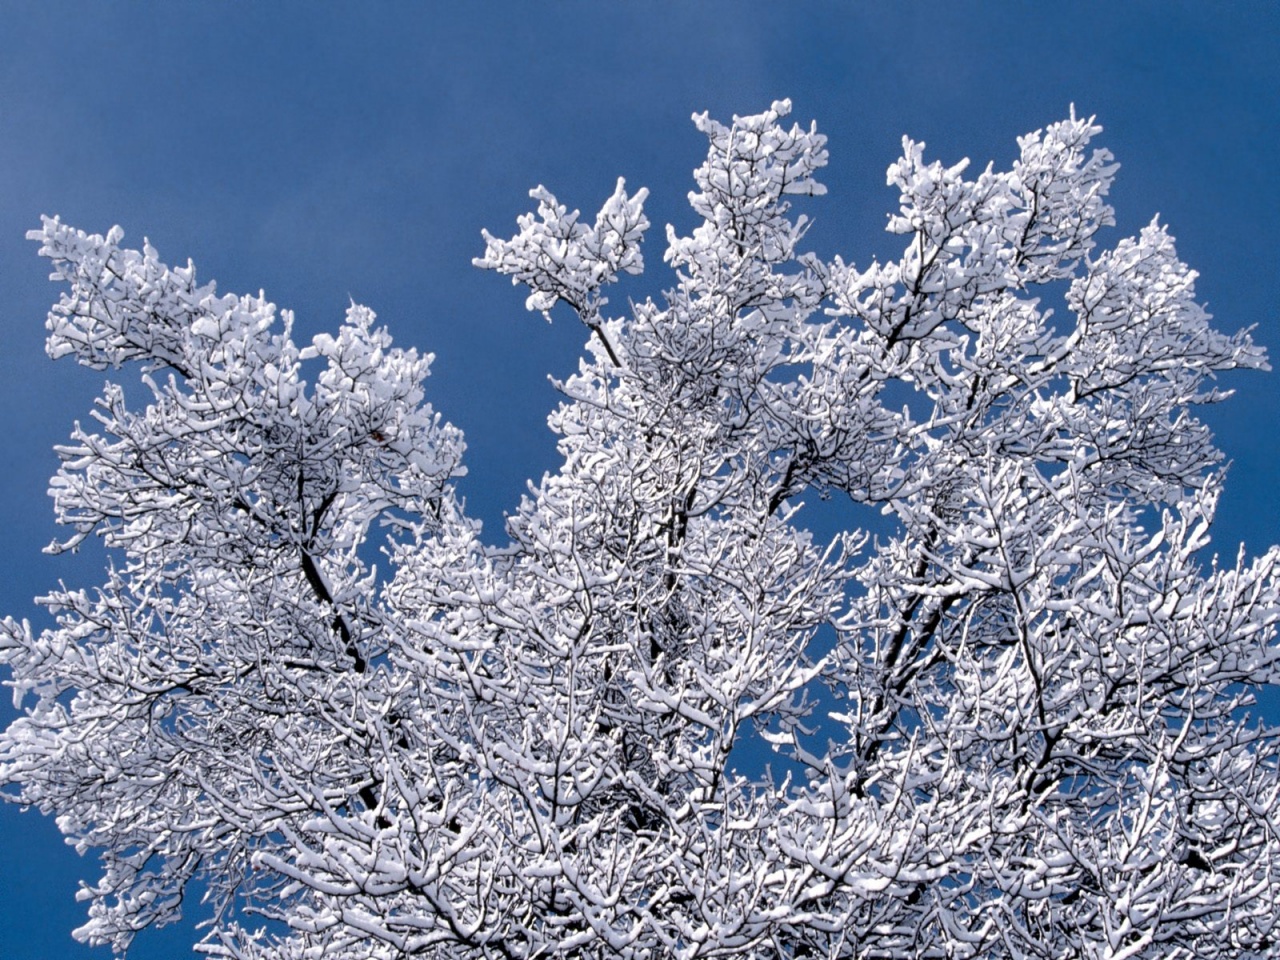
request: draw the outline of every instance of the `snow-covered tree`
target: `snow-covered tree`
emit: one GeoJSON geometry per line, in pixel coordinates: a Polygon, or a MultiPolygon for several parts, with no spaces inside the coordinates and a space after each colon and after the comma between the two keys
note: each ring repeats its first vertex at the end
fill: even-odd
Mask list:
{"type": "Polygon", "coordinates": [[[917,141],[887,171],[902,200],[887,228],[905,240],[901,258],[858,266],[801,252],[807,224],[790,199],[823,194],[824,137],[785,122],[785,101],[727,125],[695,116],[710,145],[689,200],[702,223],[686,238],[667,228],[671,290],[610,313],[604,287],[642,269],[643,192],[616,191],[592,223],[539,187],[512,240],[489,236],[478,264],[528,286],[531,311],[568,304],[590,331],[586,355],[550,419],[564,464],[530,490],[497,540],[485,540],[455,495],[464,442],[423,399],[430,357],[394,347],[369,310],[353,305],[338,333],[296,346],[289,317],[262,298],[225,296],[143,251],[48,220],[32,235],[68,289],[49,317],[49,353],[93,367],[138,369],[145,406],[108,385],[88,426],[76,426],[51,489],[68,550],[97,535],[115,557],[102,586],[43,597],[57,624],[41,632],[9,619],[0,645],[22,713],[0,742],[0,774],[9,798],[52,814],[70,841],[103,857],[80,938],[124,951],[139,930],[174,919],[188,894],[204,897],[209,955],[245,959],[437,957],[1230,958],[1280,951],[1280,741],[1250,710],[1256,691],[1276,678],[1280,551],[1220,564],[1205,553],[1223,466],[1195,406],[1224,399],[1217,373],[1267,365],[1248,335],[1215,332],[1163,225],[1102,249],[1114,163],[1089,144],[1100,128],[1076,116],[1019,139],[1020,157],[1008,171],[927,162],[917,141]],[[827,544],[806,531],[803,500],[831,496],[883,512],[892,533],[846,532],[827,544]],[[764,740],[777,754],[772,773],[739,746],[764,740]],[[370,563],[382,543],[389,574],[370,563]]]}

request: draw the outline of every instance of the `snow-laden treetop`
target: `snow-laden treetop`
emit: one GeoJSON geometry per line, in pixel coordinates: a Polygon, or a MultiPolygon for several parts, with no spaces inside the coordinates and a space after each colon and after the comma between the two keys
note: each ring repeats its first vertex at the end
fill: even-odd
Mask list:
{"type": "Polygon", "coordinates": [[[239,958],[569,957],[668,958],[1216,958],[1272,955],[1280,894],[1277,733],[1247,714],[1257,689],[1276,680],[1279,552],[1222,566],[1204,561],[1222,461],[1194,407],[1226,398],[1218,374],[1267,365],[1248,335],[1215,332],[1162,224],[1103,247],[1115,163],[1090,144],[1101,128],[1075,115],[1020,139],[1020,158],[1006,171],[925,161],[924,144],[907,140],[887,179],[902,195],[887,228],[904,239],[900,258],[859,264],[802,252],[807,222],[791,202],[821,195],[826,140],[779,101],[759,116],[693,120],[709,144],[689,201],[702,223],[686,238],[666,230],[671,289],[613,314],[603,289],[642,268],[645,193],[618,188],[591,222],[540,186],[511,240],[486,234],[481,265],[526,286],[533,312],[567,303],[591,332],[587,352],[550,419],[564,460],[514,511],[499,542],[485,541],[454,493],[464,442],[424,401],[429,357],[394,347],[369,310],[353,305],[338,333],[300,347],[265,298],[222,296],[185,269],[50,219],[32,235],[67,289],[49,317],[49,354],[140,374],[145,407],[111,384],[66,445],[51,490],[68,549],[99,535],[116,557],[98,589],[60,588],[41,600],[58,618],[48,631],[6,620],[0,646],[22,714],[0,741],[0,776],[9,798],[55,815],[68,840],[103,857],[80,938],[125,950],[139,930],[171,920],[200,891],[209,955],[239,958]],[[896,532],[873,540],[853,526],[828,544],[804,530],[803,497],[834,496],[888,513],[896,532]],[[778,752],[777,777],[763,776],[746,746],[759,741],[778,752]],[[386,524],[388,575],[368,565],[386,524]]]}

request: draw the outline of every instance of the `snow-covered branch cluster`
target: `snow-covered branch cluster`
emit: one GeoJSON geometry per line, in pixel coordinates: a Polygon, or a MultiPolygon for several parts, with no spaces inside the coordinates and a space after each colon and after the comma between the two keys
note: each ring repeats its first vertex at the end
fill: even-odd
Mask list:
{"type": "Polygon", "coordinates": [[[353,305],[340,331],[299,348],[265,299],[221,297],[184,270],[49,219],[33,236],[69,289],[49,318],[49,351],[98,369],[138,363],[146,406],[109,385],[88,428],[77,425],[52,486],[67,549],[96,534],[119,553],[101,588],[44,597],[58,623],[43,632],[9,619],[0,644],[23,713],[0,742],[0,775],[11,798],[54,814],[67,837],[104,858],[81,937],[125,950],[138,930],[174,918],[190,885],[206,892],[208,954],[240,960],[433,957],[1221,958],[1270,955],[1278,943],[1280,741],[1248,712],[1256,692],[1277,677],[1280,551],[1223,565],[1203,559],[1221,480],[1220,457],[1193,407],[1225,398],[1217,374],[1267,365],[1248,335],[1215,332],[1162,225],[1100,249],[1115,163],[1089,143],[1101,128],[1075,116],[1019,140],[1021,156],[1008,172],[929,162],[913,140],[887,174],[902,200],[888,227],[906,241],[900,258],[861,267],[800,251],[808,221],[790,203],[824,193],[825,137],[784,122],[790,103],[726,124],[695,116],[710,145],[689,200],[702,222],[687,238],[667,229],[673,288],[619,318],[602,315],[602,287],[640,269],[646,192],[615,191],[591,227],[540,187],[513,240],[489,236],[479,264],[527,285],[531,311],[568,303],[596,339],[550,420],[564,461],[509,516],[504,543],[487,542],[454,493],[464,443],[423,401],[428,358],[394,348],[369,311],[353,305]],[[855,527],[824,544],[804,529],[806,493],[879,508],[896,531],[873,541],[855,527]],[[394,528],[382,577],[366,561],[374,523],[394,528]],[[755,741],[778,752],[776,777],[742,748],[755,741]]]}

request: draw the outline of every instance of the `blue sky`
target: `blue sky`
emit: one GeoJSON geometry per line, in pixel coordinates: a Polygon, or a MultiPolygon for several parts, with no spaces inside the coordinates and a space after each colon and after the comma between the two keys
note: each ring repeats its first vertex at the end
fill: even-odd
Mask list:
{"type": "MultiPolygon", "coordinates": [[[[1199,293],[1224,330],[1257,324],[1256,338],[1280,357],[1280,177],[1276,176],[1280,98],[1280,5],[1259,3],[728,3],[267,4],[7,4],[0,41],[0,446],[8,455],[0,479],[0,613],[40,619],[31,599],[57,582],[95,583],[102,557],[46,558],[39,551],[55,534],[44,488],[55,463],[51,448],[88,409],[102,375],[44,359],[42,318],[57,295],[25,234],[44,212],[99,233],[118,222],[137,245],[147,235],[170,262],[191,259],[226,292],[258,292],[297,312],[303,336],[337,325],[351,297],[374,308],[398,340],[438,354],[428,392],[437,408],[468,434],[468,506],[493,529],[531,478],[556,464],[545,416],[556,400],[545,377],[573,370],[585,331],[566,321],[549,327],[524,312],[522,293],[469,265],[481,251],[480,227],[508,236],[532,186],[543,182],[565,202],[593,213],[620,175],[651,190],[650,276],[619,290],[618,301],[662,290],[661,225],[692,226],[685,196],[705,145],[687,119],[701,109],[720,117],[763,110],[775,97],[792,97],[797,119],[815,118],[830,138],[829,196],[812,206],[814,246],[862,264],[893,249],[881,228],[895,198],[883,181],[904,132],[927,142],[931,157],[1009,163],[1017,136],[1077,110],[1097,115],[1122,169],[1112,195],[1119,224],[1110,239],[1134,233],[1158,212],[1178,239],[1180,256],[1200,271],[1199,293]]],[[[73,900],[76,878],[94,876],[93,864],[63,845],[48,819],[0,808],[0,955],[9,960],[108,957],[69,938],[83,911],[73,900]]],[[[1244,540],[1253,554],[1280,540],[1280,378],[1256,375],[1231,379],[1238,397],[1207,415],[1233,464],[1214,539],[1226,557],[1244,540]]],[[[184,957],[193,934],[185,927],[143,936],[130,955],[137,960],[184,957]]]]}

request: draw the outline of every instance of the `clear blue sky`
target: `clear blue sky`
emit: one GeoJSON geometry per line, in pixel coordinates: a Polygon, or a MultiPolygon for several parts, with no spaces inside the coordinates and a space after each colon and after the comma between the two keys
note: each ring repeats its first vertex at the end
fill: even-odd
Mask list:
{"type": "MultiPolygon", "coordinates": [[[[482,226],[509,236],[530,187],[543,182],[569,204],[594,212],[619,175],[651,189],[650,276],[619,293],[641,295],[662,289],[661,224],[691,225],[685,197],[705,143],[688,122],[691,112],[754,113],[783,95],[830,136],[829,196],[814,206],[813,244],[861,264],[893,248],[880,230],[895,198],[883,181],[904,132],[927,142],[934,158],[1010,162],[1016,136],[1065,116],[1071,102],[1107,127],[1101,139],[1123,165],[1112,196],[1119,224],[1111,239],[1135,232],[1158,211],[1201,276],[1198,291],[1224,330],[1257,324],[1256,337],[1280,358],[1280,174],[1280,3],[833,3],[829,2],[264,4],[222,3],[7,3],[0,41],[0,449],[8,454],[0,479],[0,613],[40,618],[30,599],[56,582],[96,583],[101,556],[53,560],[38,551],[55,534],[44,487],[55,462],[50,449],[87,410],[102,376],[44,359],[42,318],[57,295],[25,234],[44,212],[97,232],[119,222],[134,244],[148,236],[170,262],[191,259],[226,292],[258,292],[297,312],[304,336],[334,326],[352,297],[374,308],[399,340],[437,353],[430,398],[468,436],[468,506],[493,529],[525,484],[556,462],[544,417],[555,401],[545,376],[571,371],[585,331],[565,321],[547,328],[503,279],[471,269],[482,226]]],[[[0,808],[0,957],[11,960],[108,957],[70,940],[83,912],[73,899],[76,877],[93,878],[94,866],[63,845],[48,819],[0,808]]],[[[1233,465],[1214,537],[1230,558],[1242,539],[1253,554],[1280,540],[1280,375],[1233,378],[1239,396],[1209,416],[1233,465]]],[[[130,955],[137,960],[186,957],[192,934],[187,927],[143,936],[130,955]]]]}

